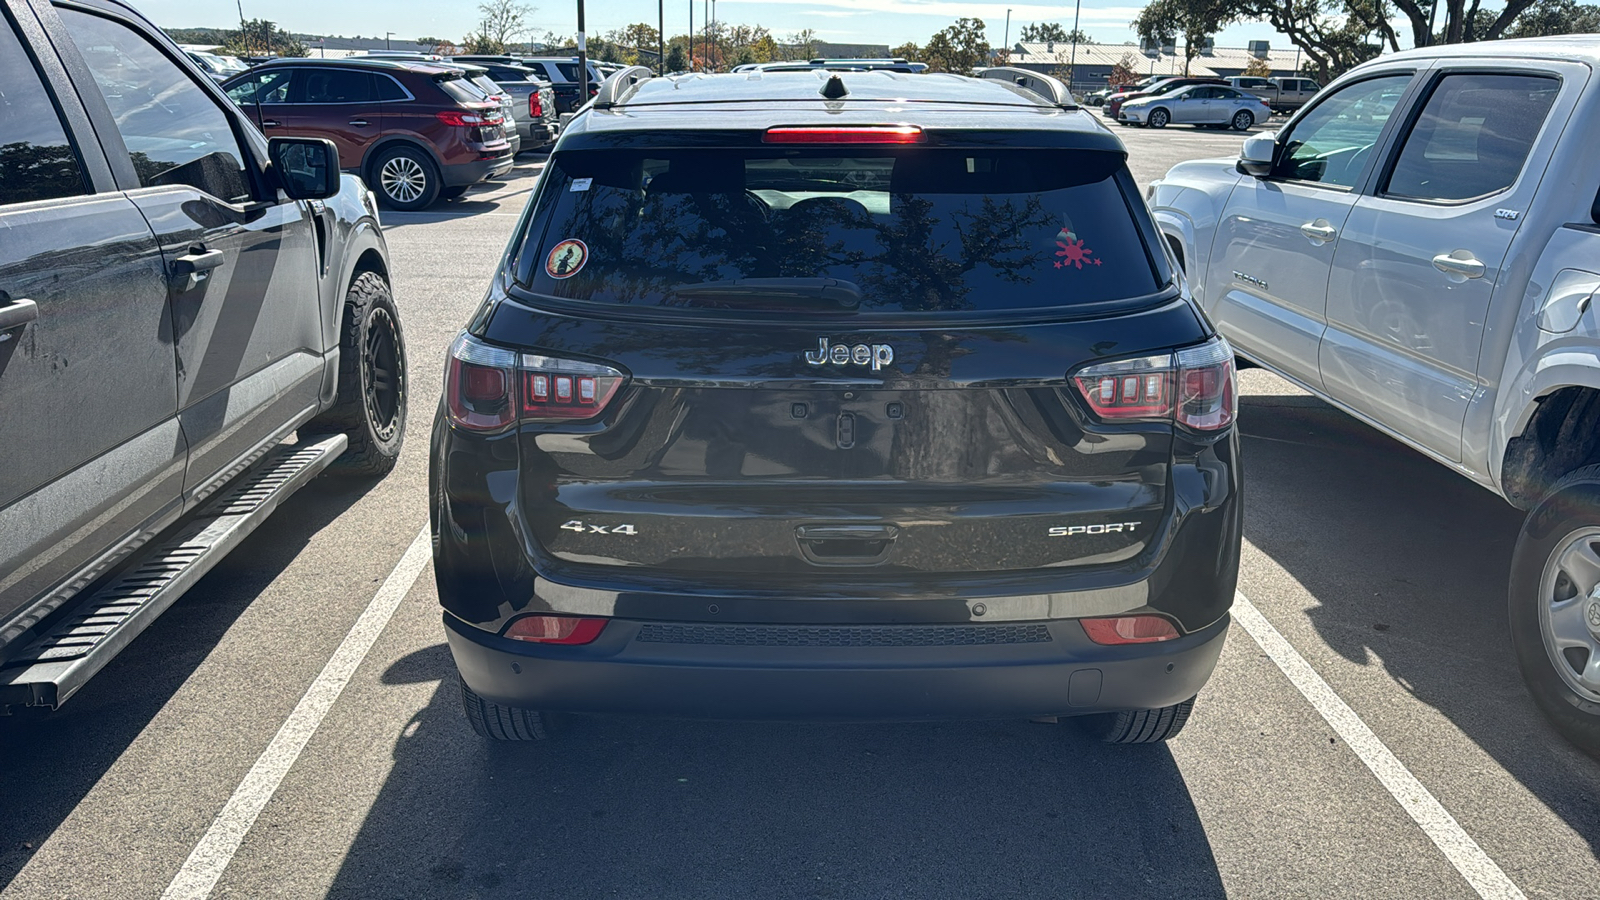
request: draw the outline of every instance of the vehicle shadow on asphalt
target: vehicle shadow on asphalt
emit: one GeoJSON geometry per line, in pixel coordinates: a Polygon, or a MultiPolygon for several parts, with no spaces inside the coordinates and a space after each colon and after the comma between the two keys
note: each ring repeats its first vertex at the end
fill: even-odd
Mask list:
{"type": "Polygon", "coordinates": [[[1485,489],[1311,397],[1244,396],[1240,412],[1247,499],[1245,538],[1297,581],[1318,602],[1305,612],[1327,646],[1358,665],[1379,665],[1403,688],[1445,716],[1593,847],[1600,848],[1600,767],[1565,741],[1543,720],[1525,691],[1507,633],[1507,577],[1522,514],[1485,489]]]}
{"type": "Polygon", "coordinates": [[[1207,838],[1178,767],[1166,747],[1113,747],[1091,742],[1066,725],[1007,722],[848,725],[705,722],[567,715],[552,722],[557,737],[543,744],[497,745],[475,738],[461,713],[458,686],[447,649],[439,644],[398,661],[383,676],[387,683],[439,680],[439,690],[397,740],[395,763],[330,891],[329,897],[561,897],[1075,897],[1221,897],[1225,894],[1207,838]]]}
{"type": "Polygon", "coordinates": [[[59,710],[42,716],[0,717],[0,891],[6,887],[186,681],[257,595],[270,586],[317,534],[378,483],[369,480],[324,478],[313,489],[297,492],[59,710]]]}

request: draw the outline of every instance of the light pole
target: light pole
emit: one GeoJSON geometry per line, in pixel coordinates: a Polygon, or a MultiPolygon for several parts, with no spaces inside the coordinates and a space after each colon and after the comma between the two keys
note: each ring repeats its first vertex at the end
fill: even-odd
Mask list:
{"type": "Polygon", "coordinates": [[[386,50],[391,49],[390,43],[390,39],[394,32],[386,32],[386,50]]]}
{"type": "Polygon", "coordinates": [[[664,0],[658,0],[658,63],[657,70],[658,74],[665,74],[664,26],[664,0]]]}
{"type": "Polygon", "coordinates": [[[584,0],[577,0],[577,49],[580,93],[577,103],[580,107],[589,101],[589,82],[587,64],[585,24],[585,7],[584,0]]]}
{"type": "Polygon", "coordinates": [[[1007,7],[1004,33],[1003,46],[1008,58],[1010,49],[1009,40],[1009,22],[1012,10],[1007,7]]]}
{"type": "Polygon", "coordinates": [[[1075,8],[1074,27],[1071,35],[1072,43],[1069,70],[1068,86],[1070,94],[1075,76],[1075,68],[1076,48],[1079,36],[1079,23],[1081,12],[1081,0],[1077,0],[1075,8]]]}

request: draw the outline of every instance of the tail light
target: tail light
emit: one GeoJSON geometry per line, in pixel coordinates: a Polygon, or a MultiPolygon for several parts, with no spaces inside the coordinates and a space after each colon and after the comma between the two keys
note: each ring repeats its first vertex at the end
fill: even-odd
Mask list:
{"type": "Polygon", "coordinates": [[[1139,615],[1109,618],[1085,619],[1079,621],[1090,640],[1100,645],[1123,645],[1161,642],[1178,638],[1179,634],[1171,622],[1161,616],[1151,615],[1139,615]]]}
{"type": "Polygon", "coordinates": [[[498,117],[492,118],[471,111],[453,110],[444,110],[436,113],[436,118],[441,122],[447,125],[463,127],[480,126],[498,121],[498,117]]]}
{"type": "Polygon", "coordinates": [[[518,421],[543,422],[587,420],[598,416],[617,395],[626,377],[615,368],[591,363],[532,354],[519,354],[511,350],[490,346],[462,333],[452,345],[444,385],[447,413],[452,424],[467,430],[481,432],[499,431],[518,421]]]}
{"type": "Polygon", "coordinates": [[[538,119],[543,117],[543,108],[541,96],[537,90],[529,95],[529,114],[531,119],[538,119]]]}
{"type": "Polygon", "coordinates": [[[529,615],[513,620],[504,633],[505,637],[533,643],[572,645],[581,645],[590,643],[597,639],[609,620],[602,618],[584,618],[565,616],[539,615],[529,615]]]}
{"type": "Polygon", "coordinates": [[[1107,421],[1167,420],[1201,432],[1217,431],[1230,425],[1236,416],[1236,391],[1233,352],[1225,340],[1218,336],[1207,343],[1168,354],[1123,360],[1092,366],[1078,372],[1073,379],[1082,396],[1096,416],[1107,421]]]}

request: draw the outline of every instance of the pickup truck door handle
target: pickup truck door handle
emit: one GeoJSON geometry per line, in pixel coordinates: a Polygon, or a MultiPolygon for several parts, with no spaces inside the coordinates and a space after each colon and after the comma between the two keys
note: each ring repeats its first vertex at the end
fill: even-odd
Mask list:
{"type": "Polygon", "coordinates": [[[348,124],[352,126],[366,127],[370,124],[367,120],[358,118],[350,120],[348,124]]]}
{"type": "Polygon", "coordinates": [[[177,290],[181,292],[190,290],[207,279],[211,271],[223,265],[225,258],[221,250],[207,250],[200,246],[190,247],[190,252],[175,259],[172,268],[174,277],[183,280],[177,290]]]}
{"type": "Polygon", "coordinates": [[[262,119],[261,124],[262,128],[276,127],[282,126],[280,121],[269,119],[262,119]]]}
{"type": "Polygon", "coordinates": [[[1471,251],[1457,250],[1449,254],[1441,254],[1433,257],[1432,262],[1435,268],[1451,277],[1452,281],[1459,282],[1483,277],[1486,272],[1486,265],[1472,255],[1471,251]]]}
{"type": "Polygon", "coordinates": [[[1337,234],[1337,229],[1321,220],[1303,224],[1300,228],[1302,234],[1312,241],[1319,243],[1325,243],[1333,240],[1337,234]]]}
{"type": "Polygon", "coordinates": [[[0,305],[0,335],[19,328],[38,319],[38,308],[36,303],[29,299],[18,299],[4,305],[0,305]]]}

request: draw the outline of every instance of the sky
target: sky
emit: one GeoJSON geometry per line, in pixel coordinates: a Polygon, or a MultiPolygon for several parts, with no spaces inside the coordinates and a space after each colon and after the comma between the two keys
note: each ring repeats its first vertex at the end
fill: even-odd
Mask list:
{"type": "MultiPolygon", "coordinates": [[[[1001,2],[953,2],[949,0],[718,0],[716,19],[731,24],[759,24],[767,27],[780,39],[804,28],[813,28],[822,41],[899,44],[909,41],[924,44],[930,35],[965,15],[984,19],[989,42],[998,46],[1003,42],[1008,4],[1001,2]]],[[[395,37],[435,36],[458,40],[476,26],[477,10],[474,0],[345,0],[339,4],[319,0],[241,0],[245,17],[270,19],[290,32],[350,36],[395,33],[395,37]]],[[[230,27],[240,18],[235,4],[220,0],[133,0],[146,15],[163,27],[230,27]]],[[[1129,25],[1143,5],[1103,0],[1083,0],[1079,27],[1095,41],[1114,44],[1137,39],[1129,25]]],[[[656,23],[658,11],[656,0],[590,0],[586,8],[587,32],[598,34],[636,22],[656,23]]],[[[534,32],[569,34],[576,32],[576,0],[553,3],[535,1],[529,24],[534,32]]],[[[1011,3],[1010,41],[1015,42],[1022,26],[1030,22],[1058,22],[1070,30],[1074,13],[1073,5],[1011,3]]],[[[1218,46],[1244,46],[1248,40],[1266,39],[1287,48],[1289,42],[1264,23],[1231,27],[1218,36],[1218,46]]],[[[685,33],[689,24],[689,0],[667,0],[666,18],[668,35],[685,33]]],[[[703,23],[702,0],[694,0],[696,28],[703,23]]]]}

